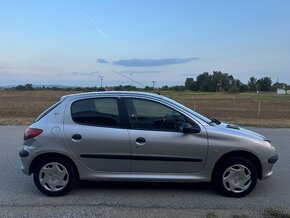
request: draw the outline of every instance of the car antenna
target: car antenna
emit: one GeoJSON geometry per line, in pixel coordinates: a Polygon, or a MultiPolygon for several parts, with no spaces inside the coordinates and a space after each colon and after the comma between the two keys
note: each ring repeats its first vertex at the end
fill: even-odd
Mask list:
{"type": "MultiPolygon", "coordinates": [[[[130,80],[131,81],[132,81],[138,84],[139,85],[140,85],[145,88],[146,86],[143,84],[131,78],[116,71],[112,71],[115,73],[130,80]]],[[[155,90],[153,86],[153,92],[159,95],[161,94],[155,90]]]]}

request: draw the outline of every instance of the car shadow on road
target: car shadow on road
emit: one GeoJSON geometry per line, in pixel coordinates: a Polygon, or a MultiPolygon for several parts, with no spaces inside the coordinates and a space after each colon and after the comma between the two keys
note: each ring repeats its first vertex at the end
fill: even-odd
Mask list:
{"type": "Polygon", "coordinates": [[[163,182],[133,182],[113,181],[99,182],[93,181],[81,181],[78,186],[78,190],[113,190],[122,190],[127,191],[125,190],[142,191],[150,190],[167,191],[174,191],[181,192],[185,191],[196,192],[201,193],[201,192],[214,194],[216,192],[212,184],[210,183],[185,183],[163,182]]]}

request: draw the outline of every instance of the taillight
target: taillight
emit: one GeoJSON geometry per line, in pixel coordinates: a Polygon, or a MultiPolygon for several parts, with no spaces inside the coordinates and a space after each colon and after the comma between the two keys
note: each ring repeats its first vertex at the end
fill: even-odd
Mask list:
{"type": "Polygon", "coordinates": [[[24,134],[24,140],[32,139],[33,138],[39,135],[43,132],[43,130],[34,128],[30,128],[26,129],[26,130],[24,134]]]}

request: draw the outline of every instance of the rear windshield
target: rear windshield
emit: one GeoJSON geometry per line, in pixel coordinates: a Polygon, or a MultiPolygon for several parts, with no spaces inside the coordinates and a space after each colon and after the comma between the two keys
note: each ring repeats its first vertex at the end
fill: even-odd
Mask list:
{"type": "Polygon", "coordinates": [[[62,102],[60,101],[56,103],[50,107],[38,116],[38,117],[34,122],[34,123],[39,121],[40,120],[44,117],[54,109],[62,102]]]}

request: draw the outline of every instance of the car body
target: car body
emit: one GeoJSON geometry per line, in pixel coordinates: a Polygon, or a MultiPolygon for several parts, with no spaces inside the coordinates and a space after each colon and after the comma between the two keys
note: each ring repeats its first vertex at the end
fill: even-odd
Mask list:
{"type": "Polygon", "coordinates": [[[272,168],[278,157],[275,149],[265,137],[256,133],[234,125],[223,123],[214,119],[203,116],[175,101],[161,95],[141,92],[111,91],[104,91],[69,95],[61,97],[60,101],[42,113],[30,127],[25,131],[23,147],[19,153],[22,163],[22,170],[26,175],[34,174],[34,181],[39,190],[48,195],[53,196],[63,195],[70,191],[75,181],[80,180],[107,181],[168,181],[191,182],[208,182],[212,181],[223,194],[234,197],[241,197],[252,191],[256,184],[257,178],[264,179],[272,175],[272,168]]]}

